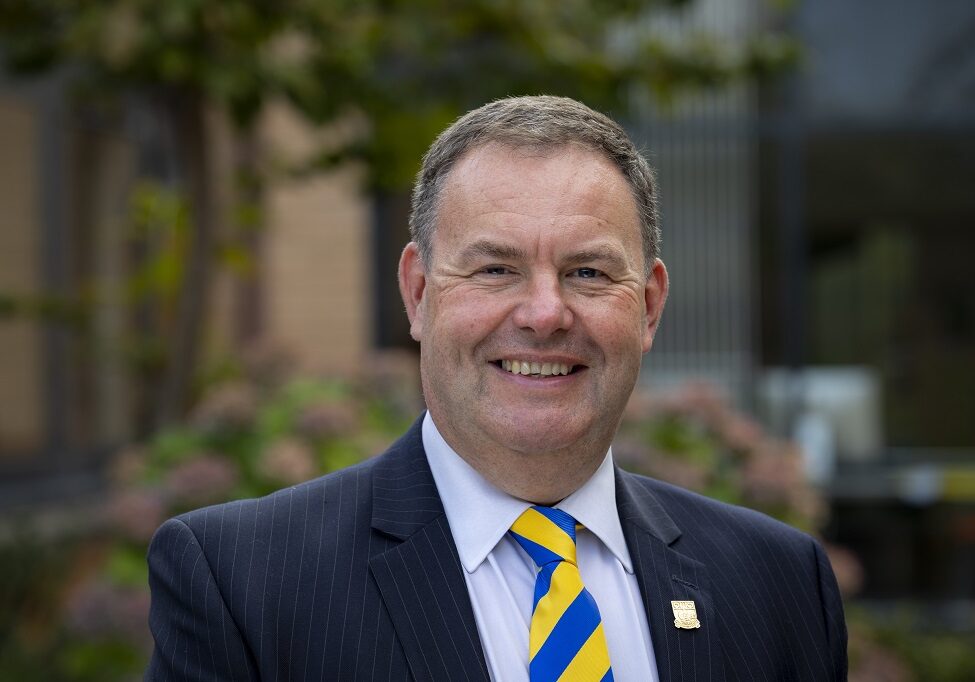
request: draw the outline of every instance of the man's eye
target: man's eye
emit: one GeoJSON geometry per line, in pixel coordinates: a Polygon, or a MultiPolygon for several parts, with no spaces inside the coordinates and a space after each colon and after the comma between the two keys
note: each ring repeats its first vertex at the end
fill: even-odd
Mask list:
{"type": "Polygon", "coordinates": [[[505,266],[489,266],[482,269],[482,273],[493,275],[503,275],[510,274],[511,271],[505,266]]]}
{"type": "Polygon", "coordinates": [[[592,279],[600,277],[603,273],[597,269],[591,268],[579,268],[572,273],[577,277],[585,279],[592,279]]]}

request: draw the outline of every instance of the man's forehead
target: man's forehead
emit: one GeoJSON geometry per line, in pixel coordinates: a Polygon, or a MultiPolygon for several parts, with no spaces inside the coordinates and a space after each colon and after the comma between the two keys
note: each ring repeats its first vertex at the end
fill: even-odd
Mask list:
{"type": "Polygon", "coordinates": [[[595,206],[614,196],[616,202],[632,203],[635,213],[636,205],[629,184],[620,170],[605,154],[577,145],[563,145],[536,149],[491,144],[479,147],[464,155],[452,170],[441,188],[439,202],[441,209],[448,207],[456,200],[462,204],[454,204],[452,208],[464,207],[472,208],[480,202],[515,200],[520,199],[530,206],[543,206],[546,199],[562,194],[572,193],[574,199],[586,200],[595,206]],[[530,174],[529,178],[522,177],[516,182],[512,182],[512,176],[530,174]]]}
{"type": "Polygon", "coordinates": [[[458,168],[455,182],[443,190],[436,228],[432,235],[433,253],[446,246],[450,253],[440,251],[440,256],[447,256],[456,261],[475,260],[489,255],[502,260],[526,260],[528,252],[524,240],[526,229],[535,235],[532,242],[536,246],[558,246],[556,255],[564,260],[627,262],[641,270],[643,257],[638,212],[629,185],[611,162],[584,148],[563,149],[546,150],[543,161],[556,154],[567,153],[566,163],[508,166],[539,157],[523,155],[521,150],[503,148],[483,149],[484,156],[465,159],[468,166],[458,168]],[[572,234],[572,242],[533,242],[543,234],[572,234]],[[596,172],[585,162],[589,157],[603,167],[596,172]],[[575,252],[587,254],[575,258],[575,252]]]}

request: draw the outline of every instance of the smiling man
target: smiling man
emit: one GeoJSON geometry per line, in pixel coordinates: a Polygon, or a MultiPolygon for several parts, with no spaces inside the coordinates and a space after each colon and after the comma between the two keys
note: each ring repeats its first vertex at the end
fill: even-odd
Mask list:
{"type": "Polygon", "coordinates": [[[423,388],[432,420],[450,447],[491,484],[522,500],[555,504],[582,486],[604,459],[638,375],[642,354],[648,350],[667,294],[667,274],[653,247],[644,255],[637,205],[627,181],[605,154],[574,143],[550,150],[492,142],[462,156],[442,181],[435,229],[430,237],[417,228],[417,240],[406,247],[401,262],[401,287],[415,340],[420,341],[423,388]]]}
{"type": "Polygon", "coordinates": [[[669,279],[660,255],[653,173],[617,123],[571,99],[529,96],[496,101],[465,115],[440,135],[428,152],[413,194],[412,241],[403,251],[398,277],[413,336],[420,344],[422,383],[428,410],[392,449],[369,462],[263,498],[199,510],[165,523],[148,554],[153,598],[150,622],[157,646],[146,679],[523,680],[843,680],[846,675],[846,632],[835,580],[821,547],[810,537],[754,512],[729,506],[615,468],[610,446],[665,306],[669,279]]]}

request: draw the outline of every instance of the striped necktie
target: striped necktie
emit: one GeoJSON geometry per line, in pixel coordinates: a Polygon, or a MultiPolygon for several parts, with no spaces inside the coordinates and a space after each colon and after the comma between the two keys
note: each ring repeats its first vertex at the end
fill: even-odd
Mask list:
{"type": "Polygon", "coordinates": [[[559,509],[536,506],[525,511],[513,524],[510,533],[531,558],[539,569],[536,577],[533,609],[529,635],[529,672],[531,682],[573,682],[613,680],[609,655],[600,615],[595,600],[584,586],[576,561],[576,522],[572,516],[559,509]]]}

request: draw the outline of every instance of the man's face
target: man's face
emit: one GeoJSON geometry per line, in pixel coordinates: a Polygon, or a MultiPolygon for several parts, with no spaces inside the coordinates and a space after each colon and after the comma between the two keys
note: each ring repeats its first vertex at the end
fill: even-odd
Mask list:
{"type": "Polygon", "coordinates": [[[649,350],[666,295],[667,281],[664,265],[657,261],[646,279],[637,208],[626,180],[612,162],[597,153],[573,146],[538,153],[490,144],[467,153],[454,167],[443,188],[430,261],[425,269],[413,244],[404,251],[400,275],[414,338],[421,342],[421,371],[426,402],[437,425],[448,442],[469,462],[496,453],[531,455],[580,449],[601,460],[618,426],[620,416],[637,378],[642,354],[649,350]]]}

